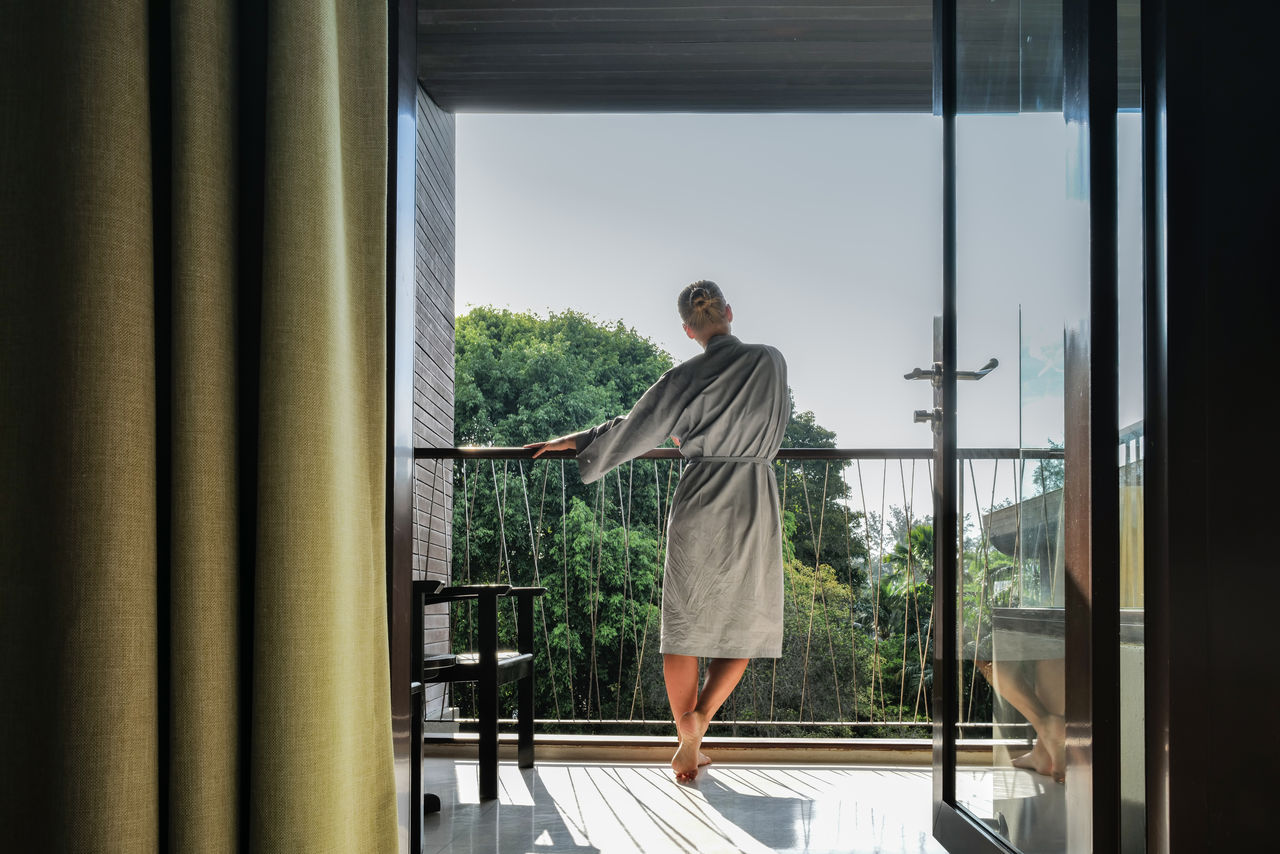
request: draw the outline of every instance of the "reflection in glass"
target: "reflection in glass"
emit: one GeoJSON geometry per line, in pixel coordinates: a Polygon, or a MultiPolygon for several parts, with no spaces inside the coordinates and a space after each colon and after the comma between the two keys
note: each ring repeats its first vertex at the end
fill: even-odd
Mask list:
{"type": "Polygon", "coordinates": [[[1065,634],[1064,462],[1071,413],[1066,402],[1073,361],[1068,334],[1079,330],[1088,310],[1088,203],[1081,161],[1081,128],[1063,116],[1062,2],[963,2],[958,5],[957,232],[957,356],[961,370],[998,357],[1003,368],[981,382],[961,384],[958,400],[958,442],[960,450],[961,561],[958,606],[960,693],[956,794],[958,804],[1023,852],[1066,851],[1065,634]]]}
{"type": "Polygon", "coordinates": [[[1121,0],[1117,10],[1118,72],[1117,160],[1118,388],[1119,539],[1120,629],[1120,824],[1121,850],[1127,854],[1145,851],[1145,725],[1143,688],[1145,680],[1144,601],[1144,401],[1145,393],[1143,302],[1144,297],[1142,125],[1140,90],[1140,3],[1135,0],[1121,0]]]}

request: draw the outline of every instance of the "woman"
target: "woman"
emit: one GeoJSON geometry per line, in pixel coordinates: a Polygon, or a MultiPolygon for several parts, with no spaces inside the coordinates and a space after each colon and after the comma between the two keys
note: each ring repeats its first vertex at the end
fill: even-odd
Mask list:
{"type": "Polygon", "coordinates": [[[530,445],[536,457],[547,451],[576,449],[581,479],[590,484],[618,465],[673,438],[687,462],[671,505],[663,586],[661,640],[666,687],[680,742],[672,763],[677,780],[690,781],[708,760],[699,750],[711,718],[733,690],[752,657],[781,657],[783,606],[782,549],[779,500],[771,461],[781,444],[790,413],[785,361],[773,346],[744,344],[729,333],[734,314],[716,283],[699,280],[682,290],[676,302],[686,334],[706,351],[664,373],[628,413],[581,432],[530,445]],[[706,683],[698,691],[698,657],[709,658],[706,683]]]}

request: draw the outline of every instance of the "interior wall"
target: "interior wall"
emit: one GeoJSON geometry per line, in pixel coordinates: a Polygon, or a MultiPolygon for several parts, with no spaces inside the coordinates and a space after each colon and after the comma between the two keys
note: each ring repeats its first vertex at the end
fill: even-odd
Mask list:
{"type": "MultiPolygon", "coordinates": [[[[414,401],[414,446],[450,447],[454,446],[454,178],[455,132],[454,115],[439,108],[419,86],[417,94],[416,254],[417,262],[414,401]]],[[[417,462],[415,474],[414,578],[436,578],[449,583],[452,552],[452,462],[426,460],[417,462]]],[[[426,655],[449,653],[448,611],[446,605],[430,606],[424,619],[426,655]]],[[[444,684],[427,685],[426,718],[437,719],[448,705],[444,684]]]]}

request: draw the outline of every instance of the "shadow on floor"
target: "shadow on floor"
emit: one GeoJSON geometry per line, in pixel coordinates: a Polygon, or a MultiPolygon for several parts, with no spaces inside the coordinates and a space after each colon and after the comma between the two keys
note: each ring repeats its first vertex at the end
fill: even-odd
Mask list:
{"type": "Polygon", "coordinates": [[[697,789],[705,798],[708,805],[762,845],[775,851],[806,847],[804,843],[805,830],[813,813],[814,802],[812,798],[747,793],[730,787],[711,774],[696,782],[697,789]]]}

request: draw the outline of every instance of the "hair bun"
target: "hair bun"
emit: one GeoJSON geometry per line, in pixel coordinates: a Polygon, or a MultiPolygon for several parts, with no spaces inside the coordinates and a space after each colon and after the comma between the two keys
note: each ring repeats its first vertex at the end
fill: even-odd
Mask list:
{"type": "Polygon", "coordinates": [[[677,299],[677,308],[683,323],[694,329],[703,329],[727,322],[725,315],[727,307],[723,293],[715,282],[703,279],[689,284],[680,293],[677,299]]]}

